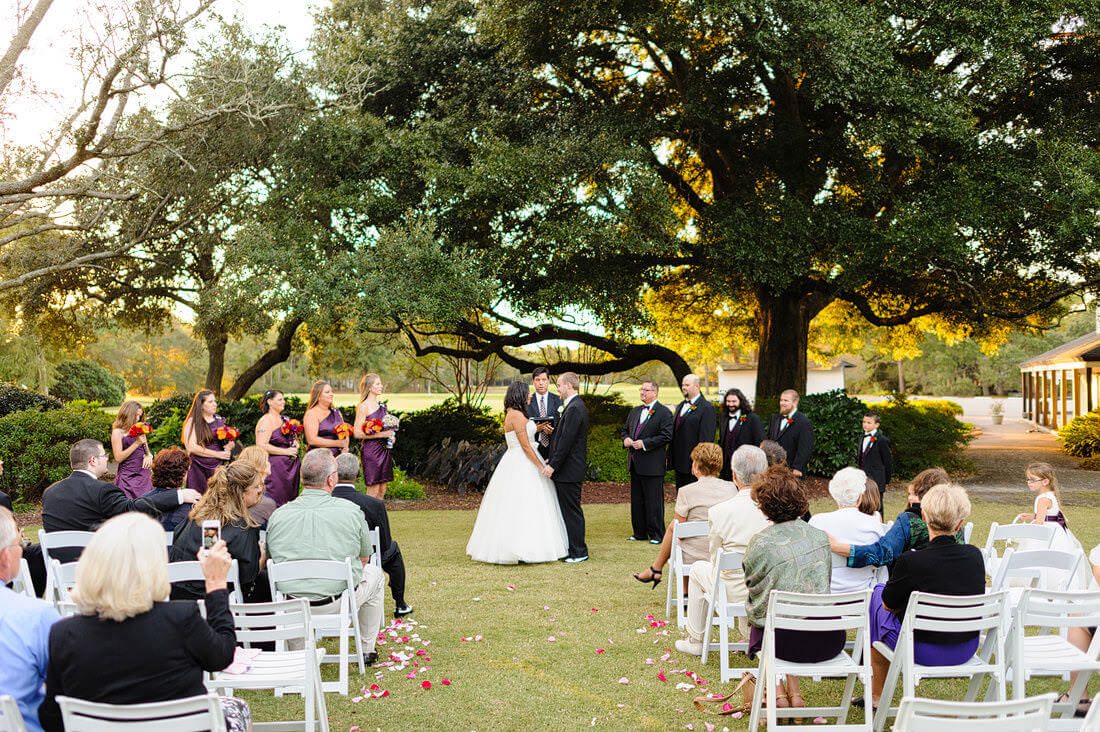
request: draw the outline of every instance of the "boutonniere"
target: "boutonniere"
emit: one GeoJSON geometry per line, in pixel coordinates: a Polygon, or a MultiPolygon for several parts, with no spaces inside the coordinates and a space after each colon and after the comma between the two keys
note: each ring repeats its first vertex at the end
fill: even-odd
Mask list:
{"type": "Polygon", "coordinates": [[[557,412],[559,415],[563,413],[565,408],[565,406],[563,405],[559,405],[558,409],[557,407],[557,412]]]}
{"type": "Polygon", "coordinates": [[[793,423],[793,417],[786,417],[785,420],[786,422],[788,427],[792,425],[793,423]]]}
{"type": "Polygon", "coordinates": [[[646,408],[647,418],[652,417],[652,416],[654,412],[654,407],[651,405],[646,408]]]}
{"type": "Polygon", "coordinates": [[[747,420],[747,415],[744,415],[740,416],[738,422],[744,424],[747,420]]]}
{"type": "Polygon", "coordinates": [[[695,412],[697,408],[697,404],[693,403],[691,403],[689,407],[689,412],[695,412]]]}
{"type": "Polygon", "coordinates": [[[870,438],[870,442],[869,446],[874,445],[877,441],[877,436],[873,434],[870,438]]]}

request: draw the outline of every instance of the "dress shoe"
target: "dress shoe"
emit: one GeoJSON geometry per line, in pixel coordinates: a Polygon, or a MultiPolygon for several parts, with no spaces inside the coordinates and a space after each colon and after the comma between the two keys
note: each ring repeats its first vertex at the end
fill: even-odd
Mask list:
{"type": "Polygon", "coordinates": [[[397,618],[403,617],[412,614],[414,610],[411,606],[403,605],[395,608],[394,613],[394,617],[397,618]]]}
{"type": "Polygon", "coordinates": [[[696,642],[689,639],[681,639],[675,641],[675,647],[679,652],[696,656],[701,656],[703,651],[703,644],[700,642],[696,642]]]}
{"type": "Polygon", "coordinates": [[[628,541],[642,541],[645,539],[641,539],[635,536],[632,535],[628,537],[627,538],[628,541]]]}
{"type": "Polygon", "coordinates": [[[376,650],[371,652],[363,654],[363,660],[364,664],[368,666],[372,666],[378,659],[378,654],[376,650]]]}
{"type": "Polygon", "coordinates": [[[652,545],[657,545],[661,544],[661,540],[657,539],[649,539],[649,543],[652,545]]]}
{"type": "Polygon", "coordinates": [[[578,563],[586,561],[589,559],[588,554],[583,556],[575,557],[566,557],[564,561],[567,563],[578,563]]]}

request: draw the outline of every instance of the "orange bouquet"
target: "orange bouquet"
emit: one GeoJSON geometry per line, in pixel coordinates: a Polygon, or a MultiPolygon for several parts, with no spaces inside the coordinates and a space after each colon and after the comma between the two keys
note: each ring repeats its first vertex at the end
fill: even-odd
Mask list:
{"type": "Polygon", "coordinates": [[[150,426],[143,422],[139,421],[130,427],[128,434],[131,437],[138,437],[144,435],[149,434],[153,431],[150,426]]]}
{"type": "Polygon", "coordinates": [[[301,422],[295,419],[285,419],[279,431],[284,435],[291,436],[296,436],[302,434],[304,430],[304,428],[301,422]]]}
{"type": "Polygon", "coordinates": [[[218,427],[215,431],[215,437],[222,442],[226,442],[236,440],[240,435],[240,431],[228,425],[218,427]]]}
{"type": "Polygon", "coordinates": [[[369,434],[375,434],[383,431],[383,421],[380,419],[368,419],[363,424],[361,428],[364,433],[369,434]]]}
{"type": "Polygon", "coordinates": [[[346,422],[341,422],[335,426],[334,430],[338,438],[342,440],[347,439],[352,435],[353,431],[352,425],[346,422]]]}

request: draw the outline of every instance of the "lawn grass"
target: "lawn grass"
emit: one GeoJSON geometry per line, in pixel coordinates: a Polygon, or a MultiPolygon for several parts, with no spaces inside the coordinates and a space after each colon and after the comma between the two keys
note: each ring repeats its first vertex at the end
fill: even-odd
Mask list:
{"type": "MultiPolygon", "coordinates": [[[[745,729],[748,721],[705,716],[693,710],[691,699],[698,691],[676,690],[675,684],[688,679],[671,671],[690,670],[709,680],[719,677],[716,654],[704,668],[696,658],[674,652],[665,662],[659,660],[680,636],[673,625],[663,631],[648,626],[647,613],[664,620],[665,584],[653,591],[629,577],[652,561],[654,547],[624,540],[629,533],[629,508],[625,504],[587,506],[588,540],[593,560],[577,565],[489,566],[468,561],[463,552],[476,514],[469,511],[392,511],[392,532],[401,545],[408,569],[407,599],[415,608],[420,638],[431,641],[423,665],[430,668],[411,681],[401,672],[374,668],[354,685],[378,684],[392,695],[353,703],[350,697],[327,695],[333,730],[416,730],[577,729],[594,727],[619,730],[705,728],[706,721],[731,730],[745,729]],[[422,680],[433,682],[430,691],[419,688],[422,680]],[[480,634],[481,642],[460,640],[480,634]],[[449,687],[438,683],[445,677],[453,681],[449,687]],[[663,668],[669,681],[656,679],[663,668]]],[[[1008,522],[1031,502],[1022,491],[1020,507],[988,503],[975,504],[973,544],[982,545],[991,521],[1008,522]]],[[[257,721],[301,718],[301,702],[262,694],[248,694],[257,721]]],[[[1100,508],[1070,508],[1068,520],[1087,551],[1100,540],[1100,508]]],[[[839,697],[840,681],[803,684],[808,704],[830,703],[839,697]]],[[[928,681],[919,687],[923,695],[961,699],[964,681],[928,681]]],[[[1037,693],[1063,687],[1063,681],[1041,681],[1029,683],[1029,692],[1037,693]]],[[[888,498],[889,517],[901,508],[899,495],[888,498]]],[[[830,501],[816,501],[814,511],[832,510],[830,501]]],[[[387,596],[387,617],[392,611],[392,600],[387,596]]]]}

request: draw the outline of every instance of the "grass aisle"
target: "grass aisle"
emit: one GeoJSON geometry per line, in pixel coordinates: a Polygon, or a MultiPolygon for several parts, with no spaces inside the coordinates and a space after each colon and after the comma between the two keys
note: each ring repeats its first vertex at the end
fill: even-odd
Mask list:
{"type": "MultiPolygon", "coordinates": [[[[391,696],[354,702],[332,693],[326,698],[334,732],[343,732],[357,726],[363,730],[445,729],[449,730],[574,729],[708,729],[745,729],[748,721],[701,715],[690,704],[698,690],[677,689],[677,684],[692,682],[682,671],[694,671],[704,680],[718,679],[718,662],[716,654],[704,669],[696,658],[674,652],[675,627],[653,628],[645,615],[664,621],[665,583],[653,591],[629,577],[651,562],[656,547],[625,541],[630,529],[627,504],[587,506],[588,540],[593,560],[577,565],[488,566],[468,561],[463,551],[476,514],[469,511],[392,511],[391,523],[408,565],[408,601],[417,609],[414,618],[420,625],[409,630],[430,643],[416,661],[429,670],[377,668],[352,681],[354,689],[376,683],[391,696]],[[431,689],[421,689],[422,681],[431,681],[431,689]],[[657,679],[663,669],[667,682],[657,679]]],[[[973,544],[983,544],[990,521],[1008,522],[1031,502],[1022,492],[1020,507],[983,503],[975,504],[973,544]]],[[[252,693],[248,697],[258,722],[301,715],[301,702],[252,693]]],[[[1100,540],[1100,509],[1067,507],[1068,521],[1087,551],[1100,540]]],[[[839,698],[840,682],[804,683],[808,704],[825,703],[839,698]]],[[[933,697],[962,698],[963,682],[925,682],[920,688],[933,697]]],[[[1031,694],[1062,687],[1062,681],[1029,683],[1031,694]]],[[[887,505],[891,518],[900,506],[897,495],[887,505]]],[[[829,501],[818,501],[814,512],[832,509],[829,501]]],[[[380,646],[381,655],[403,646],[380,646]]],[[[387,616],[392,614],[392,601],[387,592],[387,616]]]]}

